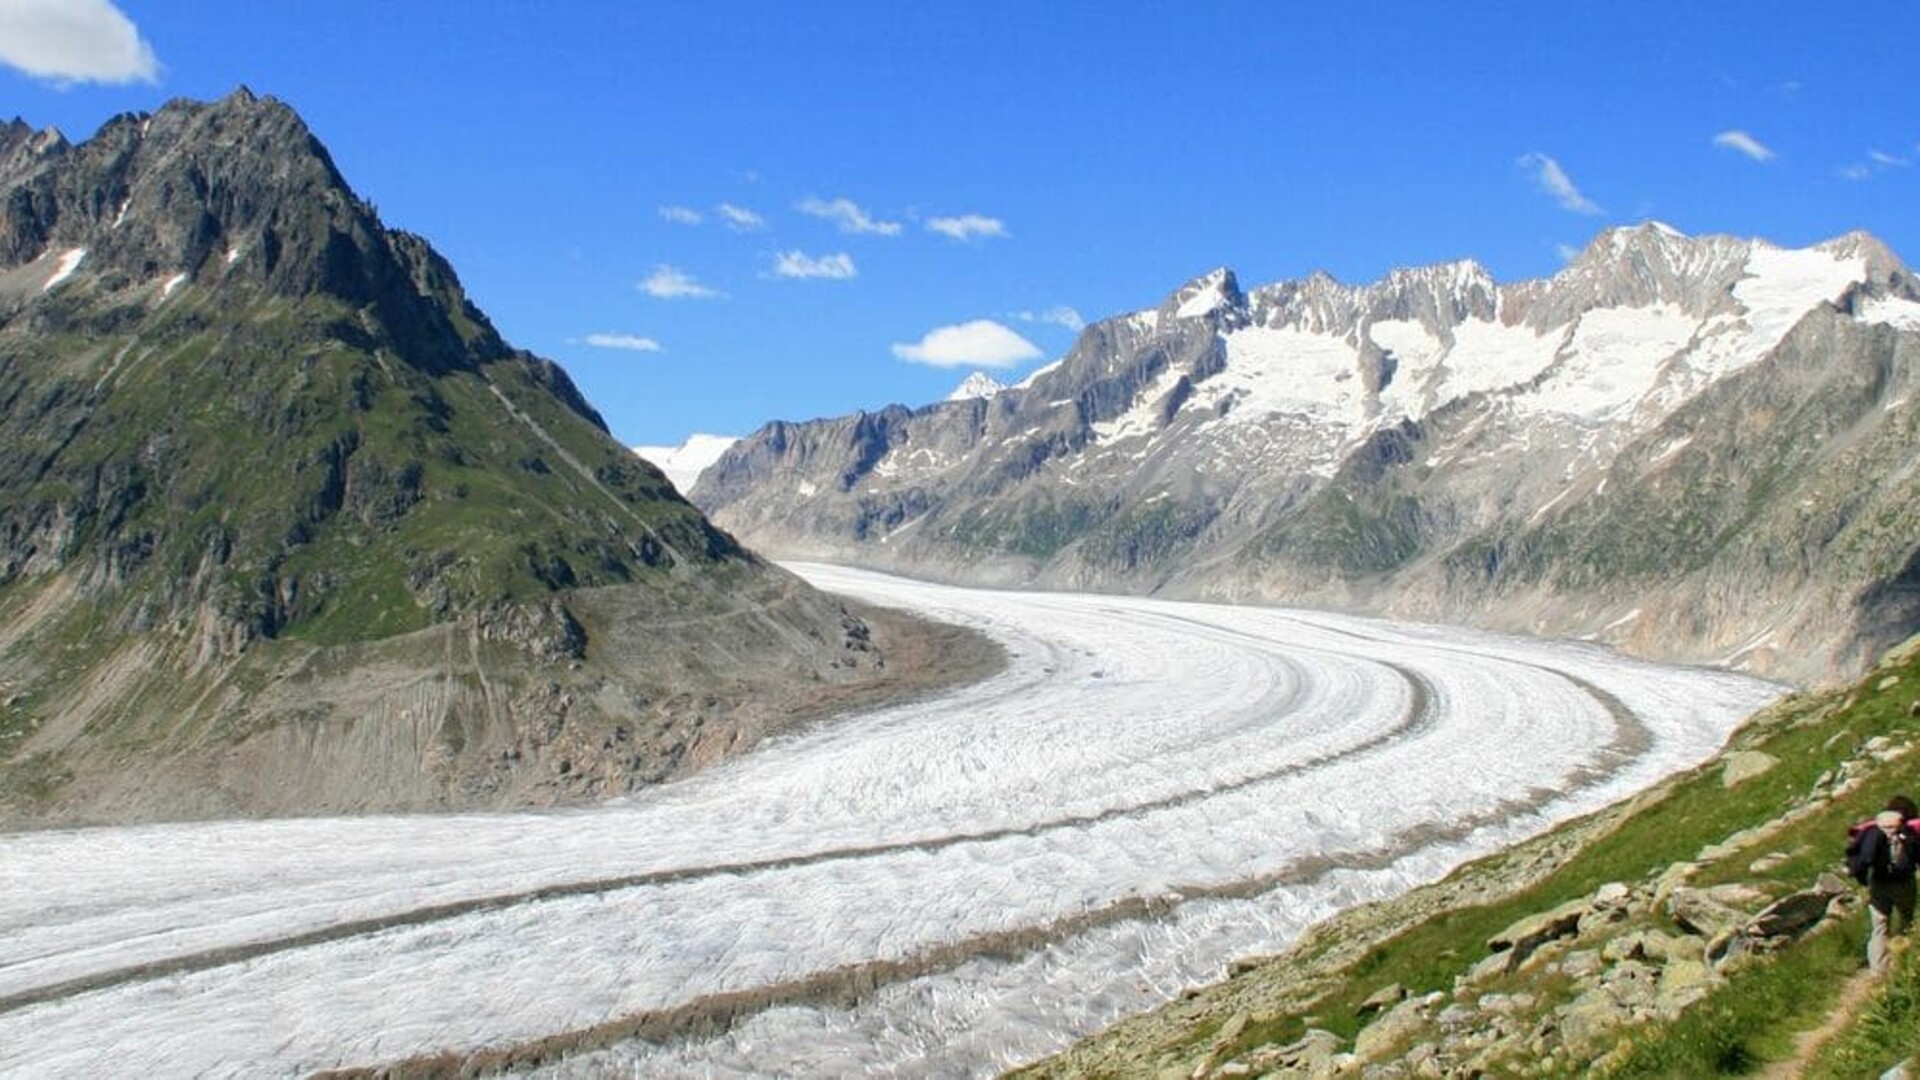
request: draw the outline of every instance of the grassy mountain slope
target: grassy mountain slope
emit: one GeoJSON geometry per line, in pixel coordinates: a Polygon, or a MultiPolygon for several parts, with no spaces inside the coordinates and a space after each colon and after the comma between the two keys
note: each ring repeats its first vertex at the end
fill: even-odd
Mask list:
{"type": "Polygon", "coordinates": [[[423,239],[384,228],[288,107],[241,91],[215,104],[173,102],[152,116],[121,116],[79,147],[15,124],[0,133],[0,315],[0,819],[85,820],[188,814],[539,803],[623,791],[715,759],[847,696],[893,692],[880,647],[906,642],[907,624],[871,625],[739,547],[615,439],[556,365],[506,346],[423,239]]]}

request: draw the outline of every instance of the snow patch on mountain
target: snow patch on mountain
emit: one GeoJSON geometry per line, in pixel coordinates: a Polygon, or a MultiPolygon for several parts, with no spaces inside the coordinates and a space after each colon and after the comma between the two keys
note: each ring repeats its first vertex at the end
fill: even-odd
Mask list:
{"type": "Polygon", "coordinates": [[[1882,297],[1870,300],[1862,306],[1858,317],[1864,322],[1889,324],[1899,329],[1911,331],[1920,330],[1920,302],[1896,297],[1882,297]]]}
{"type": "Polygon", "coordinates": [[[1772,350],[1799,319],[1818,304],[1834,302],[1851,285],[1868,277],[1864,257],[1838,257],[1826,249],[1787,250],[1756,242],[1747,263],[1748,276],[1734,286],[1733,295],[1747,311],[1748,342],[1736,355],[1735,371],[1759,359],[1772,350]]]}
{"type": "Polygon", "coordinates": [[[86,255],[86,248],[75,248],[65,251],[60,255],[53,273],[43,286],[42,291],[49,291],[69,278],[77,269],[86,255]]]}
{"type": "Polygon", "coordinates": [[[975,371],[969,375],[947,396],[946,401],[960,401],[990,398],[1006,389],[1005,385],[983,372],[975,371]]]}
{"type": "Polygon", "coordinates": [[[695,433],[679,446],[638,446],[633,448],[634,452],[660,469],[683,495],[691,491],[700,474],[739,441],[738,437],[695,433]]]}
{"type": "Polygon", "coordinates": [[[1642,309],[1599,309],[1581,317],[1558,355],[1565,357],[1538,390],[1519,399],[1542,409],[1593,422],[1620,419],[1653,390],[1665,364],[1687,346],[1698,323],[1674,306],[1661,305],[1642,309]]]}

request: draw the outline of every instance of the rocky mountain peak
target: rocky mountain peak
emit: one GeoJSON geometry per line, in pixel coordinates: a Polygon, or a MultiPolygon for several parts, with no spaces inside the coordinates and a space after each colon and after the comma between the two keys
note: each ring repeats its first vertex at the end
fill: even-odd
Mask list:
{"type": "Polygon", "coordinates": [[[1813,249],[1827,253],[1839,260],[1858,260],[1866,267],[1866,280],[1879,286],[1903,281],[1906,293],[1915,292],[1908,269],[1897,255],[1876,237],[1864,231],[1856,230],[1816,245],[1813,249]]]}
{"type": "Polygon", "coordinates": [[[300,116],[284,102],[241,88],[215,102],[171,101],[153,114],[126,113],[107,122],[93,138],[61,154],[24,153],[18,124],[0,137],[0,185],[9,195],[0,212],[0,322],[25,305],[53,303],[66,294],[112,298],[109,309],[144,308],[170,300],[181,290],[222,292],[232,304],[260,295],[297,299],[320,294],[359,310],[406,346],[398,351],[419,363],[456,366],[506,351],[495,330],[467,300],[451,268],[422,240],[385,229],[372,207],[357,197],[300,116]]]}
{"type": "Polygon", "coordinates": [[[1225,267],[1219,267],[1189,281],[1176,290],[1162,305],[1158,312],[1165,318],[1199,318],[1224,309],[1232,311],[1244,309],[1246,301],[1233,271],[1225,267]]]}

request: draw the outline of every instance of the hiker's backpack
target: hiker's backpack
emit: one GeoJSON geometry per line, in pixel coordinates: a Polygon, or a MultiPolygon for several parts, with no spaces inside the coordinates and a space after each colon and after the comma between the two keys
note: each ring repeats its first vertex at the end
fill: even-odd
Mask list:
{"type": "Polygon", "coordinates": [[[1845,861],[1849,873],[1859,884],[1868,884],[1871,876],[1872,864],[1865,842],[1868,832],[1878,828],[1872,821],[1850,826],[1845,851],[1845,861]]]}

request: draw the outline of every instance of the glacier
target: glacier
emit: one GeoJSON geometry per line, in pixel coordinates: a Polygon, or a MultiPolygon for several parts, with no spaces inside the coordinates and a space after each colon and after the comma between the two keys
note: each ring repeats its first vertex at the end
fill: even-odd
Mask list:
{"type": "Polygon", "coordinates": [[[982,1075],[1062,1048],[1074,1038],[1216,977],[1231,958],[1276,949],[1329,913],[1436,879],[1461,862],[1611,802],[1711,755],[1740,721],[1784,688],[1730,672],[1640,663],[1600,647],[1312,612],[1081,594],[963,590],[820,564],[790,567],[827,590],[977,628],[1008,650],[1008,667],[984,683],[793,733],[713,770],[617,802],[566,811],[183,823],[0,835],[0,1076],[281,1075],[544,1044],[547,1076],[982,1075]]]}

